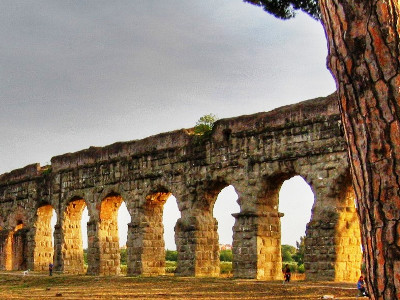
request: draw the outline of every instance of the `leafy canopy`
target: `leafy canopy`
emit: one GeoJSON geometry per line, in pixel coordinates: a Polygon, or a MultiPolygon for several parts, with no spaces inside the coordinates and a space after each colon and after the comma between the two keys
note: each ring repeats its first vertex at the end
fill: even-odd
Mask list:
{"type": "Polygon", "coordinates": [[[296,16],[295,10],[300,10],[308,14],[316,20],[320,20],[321,18],[318,0],[243,0],[246,2],[262,7],[267,12],[273,15],[278,18],[287,20],[296,16]]]}
{"type": "Polygon", "coordinates": [[[210,113],[201,117],[196,123],[196,125],[194,128],[194,133],[197,135],[204,135],[210,133],[212,129],[217,118],[215,115],[210,113]]]}
{"type": "Polygon", "coordinates": [[[296,248],[290,245],[281,245],[282,261],[285,262],[289,262],[294,261],[293,256],[296,252],[296,248]]]}

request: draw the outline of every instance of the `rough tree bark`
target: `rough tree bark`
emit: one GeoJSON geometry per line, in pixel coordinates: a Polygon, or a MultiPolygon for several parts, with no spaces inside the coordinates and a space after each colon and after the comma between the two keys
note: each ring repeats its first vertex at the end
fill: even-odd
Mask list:
{"type": "Polygon", "coordinates": [[[399,0],[321,0],[320,5],[323,22],[328,42],[328,66],[336,79],[344,128],[349,147],[349,157],[352,169],[353,183],[357,198],[367,272],[367,284],[373,299],[400,299],[400,117],[400,104],[399,41],[400,37],[399,0]]]}

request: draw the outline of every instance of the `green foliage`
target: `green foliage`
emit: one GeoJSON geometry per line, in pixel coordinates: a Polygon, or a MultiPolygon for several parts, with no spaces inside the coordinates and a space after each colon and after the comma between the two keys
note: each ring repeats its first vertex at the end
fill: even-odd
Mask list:
{"type": "MultiPolygon", "coordinates": [[[[220,262],[220,273],[223,274],[231,274],[232,272],[232,262],[220,262]]],[[[175,273],[177,266],[177,262],[175,261],[166,261],[165,270],[166,273],[169,274],[175,273]]]]}
{"type": "Polygon", "coordinates": [[[126,275],[127,273],[127,265],[126,264],[124,265],[121,264],[120,267],[121,274],[126,275]]]}
{"type": "Polygon", "coordinates": [[[196,123],[194,130],[195,135],[204,136],[206,136],[210,134],[215,122],[217,119],[217,117],[213,114],[210,113],[201,117],[196,123]]]}
{"type": "Polygon", "coordinates": [[[304,262],[305,240],[305,236],[301,236],[299,243],[297,240],[296,244],[297,248],[294,247],[289,245],[282,245],[282,259],[283,265],[284,267],[287,263],[292,272],[304,273],[305,271],[304,262]]]}
{"type": "Polygon", "coordinates": [[[282,257],[282,261],[285,262],[291,262],[295,259],[293,259],[293,255],[296,253],[296,249],[294,246],[288,245],[281,245],[282,257]]]}
{"type": "Polygon", "coordinates": [[[169,250],[167,249],[165,253],[165,260],[168,261],[175,261],[176,263],[177,259],[177,251],[175,250],[169,250]]]}
{"type": "Polygon", "coordinates": [[[286,20],[295,17],[296,13],[295,10],[300,10],[306,13],[312,17],[317,20],[321,19],[319,4],[319,0],[243,0],[246,2],[262,7],[267,12],[273,15],[278,18],[286,20]]]}
{"type": "Polygon", "coordinates": [[[304,260],[305,244],[305,236],[301,236],[303,237],[300,237],[300,242],[297,241],[296,244],[297,248],[295,254],[292,256],[294,260],[295,261],[300,265],[304,264],[304,260]]]}
{"type": "Polygon", "coordinates": [[[232,262],[233,257],[232,252],[232,250],[221,250],[220,253],[220,261],[223,262],[232,262]]]}
{"type": "Polygon", "coordinates": [[[232,262],[225,261],[221,261],[220,264],[220,274],[231,274],[232,272],[232,262]]]}
{"type": "Polygon", "coordinates": [[[88,265],[87,253],[87,249],[84,249],[83,252],[84,264],[87,265],[88,265]]]}
{"type": "Polygon", "coordinates": [[[305,269],[304,264],[300,264],[302,265],[298,265],[297,272],[300,273],[305,273],[305,269]]]}
{"type": "Polygon", "coordinates": [[[50,165],[48,165],[44,167],[42,173],[44,176],[51,174],[52,170],[52,166],[50,165]]]}
{"type": "Polygon", "coordinates": [[[121,248],[120,251],[120,264],[123,265],[127,265],[127,249],[125,248],[121,248]]]}
{"type": "Polygon", "coordinates": [[[177,262],[175,261],[166,261],[165,270],[166,273],[175,273],[177,266],[177,262]]]}

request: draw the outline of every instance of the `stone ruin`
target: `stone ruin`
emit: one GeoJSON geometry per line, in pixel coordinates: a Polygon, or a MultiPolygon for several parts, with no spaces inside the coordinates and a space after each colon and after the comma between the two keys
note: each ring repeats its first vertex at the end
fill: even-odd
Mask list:
{"type": "Polygon", "coordinates": [[[348,159],[336,98],[332,95],[265,112],[216,121],[210,136],[205,138],[193,135],[192,129],[184,129],[156,135],[140,140],[120,142],[104,147],[93,147],[77,152],[53,157],[49,166],[33,164],[0,176],[0,270],[46,270],[50,261],[54,261],[55,270],[66,273],[85,274],[82,245],[81,226],[82,211],[87,207],[90,218],[87,229],[88,241],[88,275],[118,275],[120,271],[120,258],[117,216],[119,206],[124,201],[132,219],[128,226],[127,249],[127,275],[153,276],[165,274],[165,255],[162,218],[164,202],[172,194],[176,197],[181,216],[175,227],[175,238],[178,254],[176,276],[220,276],[217,222],[212,213],[214,204],[219,193],[226,186],[233,185],[239,197],[240,213],[234,214],[233,241],[233,277],[272,280],[282,280],[280,213],[278,209],[280,187],[284,181],[296,175],[302,176],[315,194],[311,220],[307,225],[305,261],[306,278],[312,280],[354,281],[359,277],[362,258],[359,225],[349,171],[348,159]],[[50,221],[53,209],[57,212],[53,247],[50,221]]]}

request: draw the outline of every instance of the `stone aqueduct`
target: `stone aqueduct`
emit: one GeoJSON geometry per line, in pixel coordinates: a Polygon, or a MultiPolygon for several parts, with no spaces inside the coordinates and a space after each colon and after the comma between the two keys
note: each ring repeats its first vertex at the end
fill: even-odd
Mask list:
{"type": "Polygon", "coordinates": [[[278,210],[279,192],[282,182],[296,175],[302,176],[313,190],[315,198],[310,221],[307,225],[305,264],[307,279],[353,281],[359,276],[362,257],[360,247],[360,233],[349,172],[346,147],[341,129],[340,114],[333,96],[303,102],[271,111],[217,121],[209,138],[200,138],[191,134],[190,129],[159,134],[142,140],[116,143],[102,148],[93,147],[74,153],[53,157],[50,166],[41,167],[36,163],[0,176],[0,270],[46,270],[49,262],[54,260],[55,269],[63,273],[84,274],[81,228],[80,222],[83,209],[87,207],[90,218],[87,229],[88,241],[88,274],[101,275],[112,275],[120,273],[117,216],[119,205],[124,201],[132,219],[128,226],[127,246],[129,275],[151,276],[164,274],[165,266],[162,215],[164,202],[172,194],[176,197],[181,216],[175,227],[175,237],[178,253],[177,276],[219,276],[219,252],[217,222],[212,214],[217,195],[226,186],[233,185],[239,197],[240,213],[234,214],[233,241],[233,270],[235,277],[273,280],[282,278],[280,219],[282,215],[278,210]],[[53,208],[57,213],[57,223],[54,230],[54,248],[50,223],[53,208]]]}

